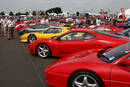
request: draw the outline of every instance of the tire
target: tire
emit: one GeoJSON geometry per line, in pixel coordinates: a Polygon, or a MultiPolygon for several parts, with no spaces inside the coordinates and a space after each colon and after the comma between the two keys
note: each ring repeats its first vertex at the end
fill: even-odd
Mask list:
{"type": "Polygon", "coordinates": [[[33,43],[36,39],[37,41],[37,39],[35,35],[29,35],[28,40],[29,43],[33,43]]]}
{"type": "Polygon", "coordinates": [[[51,57],[51,51],[48,45],[43,43],[39,44],[36,48],[36,53],[39,57],[43,58],[47,58],[51,57]]]}
{"type": "Polygon", "coordinates": [[[71,76],[68,82],[68,86],[66,87],[104,87],[103,82],[98,78],[100,77],[96,77],[98,76],[88,71],[80,71],[78,72],[77,72],[71,76]]]}

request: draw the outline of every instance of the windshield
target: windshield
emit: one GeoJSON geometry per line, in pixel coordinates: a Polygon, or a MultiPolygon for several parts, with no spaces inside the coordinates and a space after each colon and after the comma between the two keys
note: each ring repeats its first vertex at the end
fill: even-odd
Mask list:
{"type": "Polygon", "coordinates": [[[127,43],[122,45],[107,52],[106,53],[107,49],[102,50],[98,53],[98,57],[104,61],[110,63],[120,58],[129,53],[130,53],[130,42],[127,43]]]}
{"type": "Polygon", "coordinates": [[[118,34],[123,34],[129,32],[130,32],[130,29],[125,29],[127,30],[124,30],[118,34]]]}
{"type": "Polygon", "coordinates": [[[48,28],[50,26],[48,25],[43,24],[39,24],[37,25],[33,25],[32,27],[33,29],[37,29],[48,28]]]}
{"type": "Polygon", "coordinates": [[[130,37],[130,29],[127,29],[123,31],[117,34],[123,35],[129,37],[130,37]]]}

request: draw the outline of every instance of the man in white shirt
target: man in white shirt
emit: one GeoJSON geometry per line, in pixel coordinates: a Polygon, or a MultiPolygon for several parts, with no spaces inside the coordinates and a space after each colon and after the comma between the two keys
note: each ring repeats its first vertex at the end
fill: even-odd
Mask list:
{"type": "Polygon", "coordinates": [[[5,17],[3,23],[3,33],[5,37],[7,34],[7,23],[8,19],[9,18],[5,17]]]}
{"type": "Polygon", "coordinates": [[[8,30],[8,40],[13,39],[14,26],[15,23],[14,22],[13,18],[11,17],[10,16],[8,22],[7,20],[8,30]]]}
{"type": "Polygon", "coordinates": [[[96,22],[97,26],[100,26],[101,25],[101,21],[100,18],[97,18],[96,22]]]}
{"type": "Polygon", "coordinates": [[[45,24],[45,19],[43,17],[40,22],[41,24],[45,24]]]}

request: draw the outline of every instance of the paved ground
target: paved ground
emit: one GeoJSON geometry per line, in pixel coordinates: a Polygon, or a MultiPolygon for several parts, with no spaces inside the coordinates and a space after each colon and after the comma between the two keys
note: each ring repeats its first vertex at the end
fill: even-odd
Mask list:
{"type": "Polygon", "coordinates": [[[58,59],[56,58],[42,59],[38,57],[30,55],[27,48],[27,43],[20,43],[19,39],[17,35],[16,34],[14,40],[6,40],[8,39],[4,37],[0,37],[0,87],[50,87],[45,84],[44,71],[44,69],[50,64],[56,60],[58,59]]]}

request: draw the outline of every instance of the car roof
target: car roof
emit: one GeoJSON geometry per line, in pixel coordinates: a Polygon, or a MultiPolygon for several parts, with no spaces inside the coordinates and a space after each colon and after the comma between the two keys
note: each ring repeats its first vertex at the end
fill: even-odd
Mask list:
{"type": "Polygon", "coordinates": [[[71,32],[78,31],[91,33],[96,34],[98,34],[96,33],[109,36],[121,38],[124,37],[120,35],[116,35],[111,33],[98,30],[94,30],[86,29],[77,29],[69,31],[71,32]]]}

